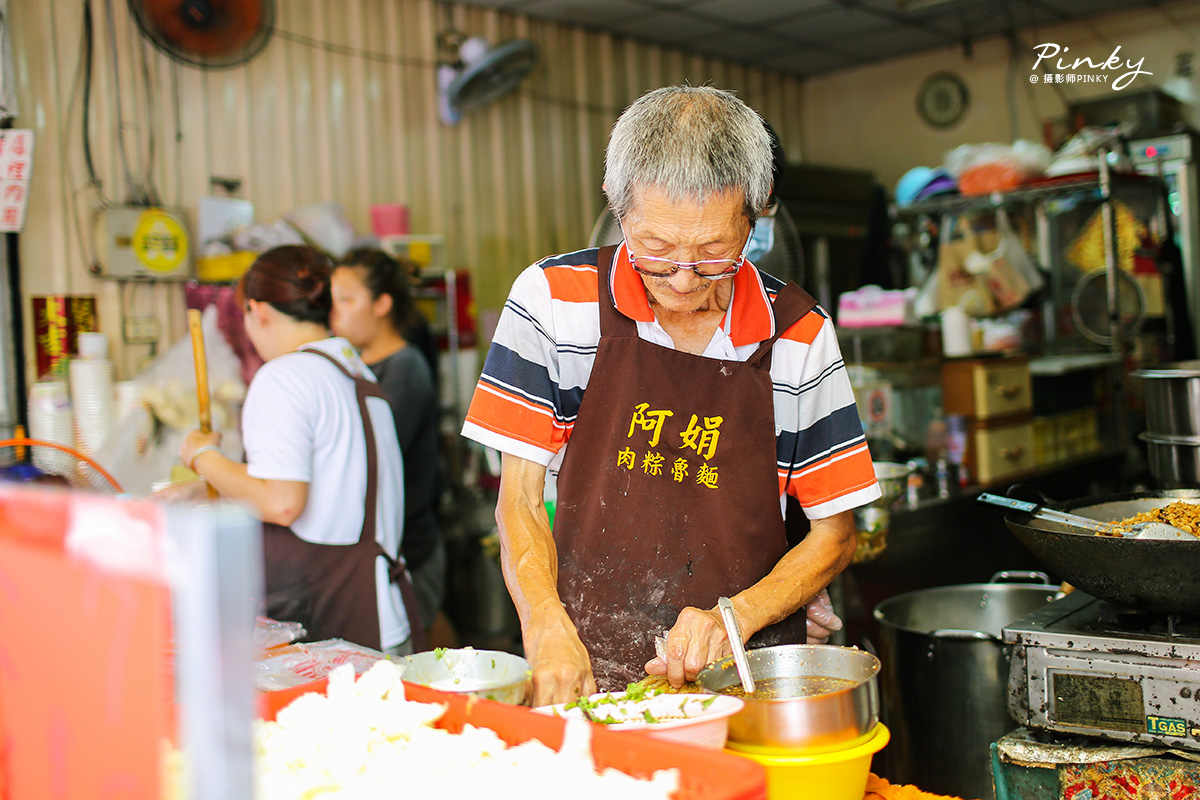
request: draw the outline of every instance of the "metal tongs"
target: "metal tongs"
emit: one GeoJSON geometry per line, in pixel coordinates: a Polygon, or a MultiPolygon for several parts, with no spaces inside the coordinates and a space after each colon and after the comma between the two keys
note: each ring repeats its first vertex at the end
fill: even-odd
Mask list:
{"type": "Polygon", "coordinates": [[[747,695],[751,695],[755,690],[755,684],[752,676],[739,625],[735,616],[731,601],[728,597],[718,597],[718,605],[732,649],[734,659],[742,686],[747,695]]]}
{"type": "Polygon", "coordinates": [[[997,506],[1027,513],[1035,518],[1078,529],[1082,529],[1094,534],[1101,534],[1117,537],[1143,540],[1158,539],[1164,540],[1187,539],[1196,539],[1191,533],[1164,522],[1152,521],[1135,523],[1127,526],[1104,522],[1044,507],[1043,505],[990,494],[984,493],[978,496],[979,501],[997,506]]]}

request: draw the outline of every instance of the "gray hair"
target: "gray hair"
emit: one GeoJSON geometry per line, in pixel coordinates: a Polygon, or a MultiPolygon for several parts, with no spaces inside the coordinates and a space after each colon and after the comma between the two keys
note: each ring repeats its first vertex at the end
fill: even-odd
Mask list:
{"type": "Polygon", "coordinates": [[[605,190],[611,209],[619,221],[631,210],[636,190],[653,185],[672,199],[702,201],[711,195],[739,189],[744,195],[744,213],[752,225],[768,201],[772,186],[772,142],[761,117],[732,93],[707,86],[667,86],[645,94],[626,109],[614,125],[605,154],[605,190]]]}

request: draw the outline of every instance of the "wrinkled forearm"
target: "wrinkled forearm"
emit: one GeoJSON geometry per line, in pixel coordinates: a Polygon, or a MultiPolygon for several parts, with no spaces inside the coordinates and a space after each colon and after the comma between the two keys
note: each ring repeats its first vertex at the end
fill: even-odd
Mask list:
{"type": "Polygon", "coordinates": [[[790,550],[763,579],[731,598],[744,637],[749,638],[752,634],[797,612],[830,583],[851,561],[855,545],[855,535],[852,511],[846,511],[831,517],[812,521],[811,530],[805,539],[790,550]]]}
{"type": "Polygon", "coordinates": [[[500,560],[505,580],[527,638],[530,628],[539,628],[566,620],[566,614],[557,591],[557,552],[542,496],[545,467],[505,454],[503,461],[502,479],[496,514],[501,548],[500,560]]]}

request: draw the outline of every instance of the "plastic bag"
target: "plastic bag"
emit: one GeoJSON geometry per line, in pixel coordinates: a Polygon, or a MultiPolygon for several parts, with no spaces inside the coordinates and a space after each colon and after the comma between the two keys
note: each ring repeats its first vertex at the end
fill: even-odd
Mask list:
{"type": "Polygon", "coordinates": [[[335,259],[340,258],[353,246],[355,239],[355,232],[342,206],[332,202],[321,202],[303,206],[284,215],[284,219],[296,228],[314,245],[335,259]]]}
{"type": "Polygon", "coordinates": [[[984,274],[986,283],[998,311],[1006,311],[1017,307],[1029,296],[1044,286],[1045,281],[1026,252],[1020,238],[1013,230],[1004,209],[998,209],[996,213],[996,232],[999,242],[994,250],[986,253],[974,250],[965,257],[964,268],[974,275],[984,274]]]}
{"type": "Polygon", "coordinates": [[[1010,189],[1043,175],[1052,158],[1051,151],[1041,144],[1025,140],[1018,140],[1011,145],[996,143],[962,145],[947,153],[945,160],[945,168],[957,181],[960,192],[964,195],[977,195],[1010,189]]]}
{"type": "Polygon", "coordinates": [[[939,260],[939,307],[943,310],[952,306],[960,306],[972,317],[989,317],[1015,308],[1045,285],[1045,279],[1025,250],[1021,237],[1013,230],[1005,210],[997,209],[995,230],[977,230],[969,223],[961,225],[961,237],[943,239],[939,260]]]}
{"type": "Polygon", "coordinates": [[[939,311],[960,306],[969,316],[980,317],[989,316],[996,312],[995,303],[986,282],[986,275],[969,271],[966,266],[967,258],[979,249],[994,250],[998,244],[998,238],[993,231],[974,232],[969,224],[959,218],[954,225],[946,224],[942,226],[937,271],[937,303],[939,311]],[[956,237],[955,230],[959,228],[963,231],[956,237]]]}
{"type": "Polygon", "coordinates": [[[298,622],[282,622],[258,615],[256,619],[253,642],[256,650],[263,651],[291,643],[303,637],[308,631],[298,622]]]}
{"type": "MultiPolygon", "coordinates": [[[[128,495],[143,496],[153,491],[154,485],[169,478],[173,467],[179,464],[178,453],[184,434],[198,427],[199,422],[194,363],[190,337],[184,336],[154,360],[150,367],[135,379],[146,410],[140,408],[119,421],[94,457],[121,485],[128,495]]],[[[208,307],[202,318],[210,385],[213,429],[223,434],[222,451],[231,458],[238,460],[243,452],[236,414],[245,395],[240,363],[218,329],[216,307],[208,307]]]]}
{"type": "Polygon", "coordinates": [[[293,644],[275,648],[265,652],[255,665],[256,688],[261,691],[274,691],[309,683],[326,676],[337,667],[346,664],[351,664],[357,674],[362,674],[376,662],[387,659],[383,653],[339,639],[331,639],[317,642],[293,644]]]}

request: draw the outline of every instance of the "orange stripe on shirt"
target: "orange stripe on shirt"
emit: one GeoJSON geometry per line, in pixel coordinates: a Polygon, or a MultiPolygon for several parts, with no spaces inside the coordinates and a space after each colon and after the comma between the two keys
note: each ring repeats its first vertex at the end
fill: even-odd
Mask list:
{"type": "Polygon", "coordinates": [[[466,419],[481,427],[556,453],[568,439],[571,427],[560,423],[549,409],[537,405],[520,396],[488,384],[480,384],[476,387],[466,419]]]}
{"type": "Polygon", "coordinates": [[[595,269],[553,266],[544,268],[543,272],[549,284],[552,298],[565,302],[594,303],[598,302],[597,281],[597,273],[595,269]]]}
{"type": "Polygon", "coordinates": [[[804,508],[823,504],[844,495],[868,487],[877,481],[869,450],[865,443],[847,451],[842,451],[797,471],[792,471],[790,486],[785,486],[788,476],[787,471],[780,471],[779,476],[781,494],[786,489],[795,496],[804,508]]]}
{"type": "Polygon", "coordinates": [[[780,338],[805,344],[811,344],[824,324],[825,319],[819,312],[811,311],[784,332],[780,338]]]}

